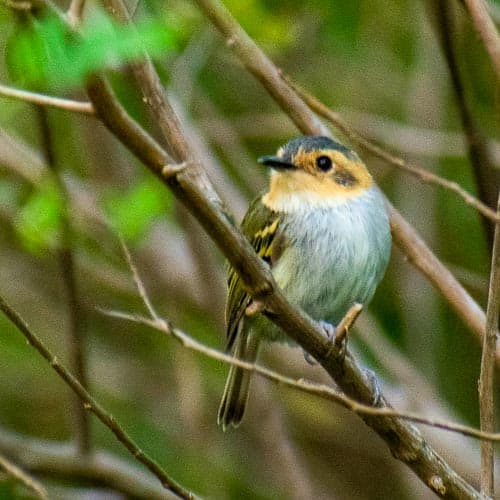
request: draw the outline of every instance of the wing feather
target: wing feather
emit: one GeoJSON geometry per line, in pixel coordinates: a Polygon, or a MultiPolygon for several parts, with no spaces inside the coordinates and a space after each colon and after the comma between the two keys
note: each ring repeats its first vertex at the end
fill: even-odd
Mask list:
{"type": "MultiPolygon", "coordinates": [[[[260,257],[268,263],[271,267],[279,257],[280,252],[276,252],[277,247],[283,245],[276,245],[279,239],[281,218],[280,214],[267,208],[258,197],[251,205],[242,223],[242,230],[260,257]]],[[[251,298],[244,289],[237,273],[229,266],[228,273],[228,300],[226,309],[227,339],[227,349],[231,350],[240,329],[240,325],[245,317],[245,311],[251,302],[251,298]]]]}

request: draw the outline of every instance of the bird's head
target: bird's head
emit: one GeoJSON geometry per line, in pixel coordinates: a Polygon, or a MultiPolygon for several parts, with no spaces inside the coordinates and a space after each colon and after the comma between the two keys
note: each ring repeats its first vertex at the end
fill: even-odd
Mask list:
{"type": "Polygon", "coordinates": [[[326,207],[339,205],[359,196],[373,184],[372,178],[365,166],[356,153],[338,142],[329,138],[320,136],[305,136],[292,140],[278,150],[276,155],[260,157],[259,162],[271,168],[272,172],[269,192],[261,199],[269,208],[279,211],[297,211],[305,207],[316,206],[322,206],[326,207]]]}

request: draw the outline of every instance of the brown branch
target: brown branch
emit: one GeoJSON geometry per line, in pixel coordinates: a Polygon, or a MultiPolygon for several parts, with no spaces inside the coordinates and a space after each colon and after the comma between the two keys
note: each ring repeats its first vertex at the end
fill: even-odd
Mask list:
{"type": "MultiPolygon", "coordinates": [[[[434,4],[437,19],[436,26],[445,58],[455,96],[467,148],[469,160],[477,183],[480,196],[489,206],[491,210],[496,211],[497,192],[500,185],[500,175],[495,165],[486,140],[479,128],[473,116],[472,110],[467,100],[466,93],[455,50],[455,45],[453,37],[455,26],[453,6],[450,0],[440,0],[434,4]]],[[[485,227],[488,238],[492,244],[495,224],[487,223],[485,227]]]]}
{"type": "Polygon", "coordinates": [[[497,213],[469,193],[457,183],[443,178],[434,173],[419,166],[413,165],[409,163],[402,158],[393,155],[367,139],[353,129],[343,120],[339,114],[333,111],[316,98],[293,82],[289,77],[284,75],[284,79],[295,90],[314,112],[321,116],[329,121],[347,137],[353,142],[366,151],[381,159],[387,163],[400,169],[412,175],[425,183],[437,185],[446,189],[456,194],[464,200],[466,204],[470,205],[478,211],[485,217],[495,222],[500,220],[500,218],[497,213]]]}
{"type": "Polygon", "coordinates": [[[283,111],[290,116],[300,130],[314,130],[316,135],[329,135],[329,131],[320,120],[308,111],[307,106],[281,78],[279,70],[274,64],[262,51],[230,14],[221,2],[208,0],[196,0],[206,15],[225,37],[227,45],[234,51],[247,70],[259,80],[283,111]]]}
{"type": "MultiPolygon", "coordinates": [[[[416,266],[442,294],[465,324],[480,338],[485,334],[485,313],[443,264],[437,258],[421,238],[417,232],[402,216],[393,206],[389,204],[389,211],[394,241],[416,266]]],[[[253,69],[261,71],[256,77],[268,87],[274,85],[274,70],[268,70],[267,58],[252,40],[247,51],[240,46],[248,39],[248,35],[240,36],[242,30],[239,26],[235,32],[230,30],[236,23],[231,15],[218,0],[196,0],[205,13],[228,40],[232,40],[236,37],[239,49],[238,54],[245,64],[252,64],[253,69]],[[250,58],[254,61],[246,60],[250,58]]],[[[279,102],[285,112],[290,116],[301,131],[306,134],[318,134],[325,133],[324,127],[315,126],[314,115],[308,107],[296,106],[296,99],[290,98],[290,89],[281,78],[281,84],[273,88],[272,96],[279,93],[279,102]],[[301,119],[295,119],[296,114],[301,114],[301,119]],[[287,91],[280,92],[285,84],[287,91]]]]}
{"type": "Polygon", "coordinates": [[[33,7],[32,3],[28,1],[19,0],[0,0],[0,4],[2,4],[9,8],[20,11],[28,11],[32,9],[33,7]]]}
{"type": "Polygon", "coordinates": [[[51,366],[52,368],[77,395],[81,400],[85,409],[93,413],[104,425],[110,429],[117,438],[137,460],[147,467],[160,481],[162,485],[180,498],[189,499],[195,498],[193,494],[174,481],[164,470],[160,465],[144,453],[116,421],[113,416],[106,411],[85,389],[58,360],[45,345],[31,330],[23,319],[18,315],[16,311],[9,306],[1,296],[0,298],[0,309],[13,324],[24,336],[27,340],[51,366]]]}
{"type": "MultiPolygon", "coordinates": [[[[85,342],[84,338],[82,313],[78,296],[72,245],[72,229],[69,214],[70,199],[59,169],[54,150],[52,132],[47,113],[47,109],[41,106],[36,106],[35,110],[37,114],[41,136],[42,148],[45,154],[45,162],[52,172],[52,176],[62,204],[61,210],[60,245],[57,252],[60,270],[65,292],[68,317],[69,321],[68,330],[68,339],[71,362],[71,366],[78,380],[84,388],[88,388],[88,381],[85,342]]],[[[74,427],[77,446],[80,453],[86,454],[90,451],[91,443],[89,415],[81,405],[79,398],[74,395],[74,427]]]]}
{"type": "Polygon", "coordinates": [[[487,3],[483,0],[464,0],[465,5],[469,13],[474,24],[474,26],[490,58],[498,82],[500,82],[500,39],[496,27],[489,14],[487,3]]]}
{"type": "MultiPolygon", "coordinates": [[[[494,385],[495,359],[499,321],[500,303],[500,224],[496,223],[493,247],[486,321],[486,331],[483,341],[483,345],[479,383],[479,395],[481,430],[486,431],[493,431],[495,423],[494,418],[494,385]]],[[[494,447],[488,443],[481,443],[481,493],[493,497],[494,493],[494,447]]],[[[500,195],[499,193],[497,213],[500,213],[500,195]]]]}
{"type": "MultiPolygon", "coordinates": [[[[227,364],[236,366],[255,373],[275,383],[289,387],[337,403],[359,415],[384,416],[394,417],[460,434],[489,442],[500,442],[500,433],[486,432],[464,425],[440,419],[429,418],[412,412],[403,412],[386,407],[374,407],[360,403],[340,392],[323,384],[319,384],[303,379],[294,379],[286,376],[257,364],[246,362],[200,343],[180,329],[173,327],[169,321],[162,319],[147,318],[142,316],[114,310],[98,310],[109,316],[141,324],[170,335],[178,341],[186,348],[227,364]]],[[[346,318],[346,322],[351,322],[353,316],[346,318]]]]}
{"type": "Polygon", "coordinates": [[[1,84],[0,85],[0,95],[6,97],[12,98],[43,106],[53,107],[68,111],[91,115],[95,114],[92,104],[88,102],[77,101],[61,98],[49,96],[42,94],[18,89],[1,84]]]}
{"type": "Polygon", "coordinates": [[[79,25],[81,23],[83,12],[85,5],[85,0],[72,0],[68,9],[66,13],[66,17],[68,22],[70,26],[76,29],[79,25]]]}
{"type": "Polygon", "coordinates": [[[109,453],[102,451],[97,451],[84,458],[77,456],[74,447],[66,444],[26,437],[0,428],[0,450],[28,470],[35,473],[57,478],[62,477],[65,481],[69,478],[88,481],[95,485],[101,485],[123,494],[128,498],[134,498],[144,500],[164,500],[171,499],[172,495],[150,476],[131,464],[109,453]]]}
{"type": "Polygon", "coordinates": [[[0,454],[0,470],[3,469],[7,474],[21,483],[30,490],[34,492],[37,497],[43,500],[48,500],[48,496],[45,488],[34,479],[25,473],[22,469],[0,454]]]}

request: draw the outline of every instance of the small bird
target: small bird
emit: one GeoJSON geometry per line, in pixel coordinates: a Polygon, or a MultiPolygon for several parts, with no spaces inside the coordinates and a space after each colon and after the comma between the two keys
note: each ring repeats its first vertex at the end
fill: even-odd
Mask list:
{"type": "MultiPolygon", "coordinates": [[[[251,204],[242,222],[242,229],[258,254],[270,266],[274,279],[289,301],[302,309],[321,324],[337,325],[353,303],[368,304],[383,276],[389,260],[391,248],[391,237],[388,216],[383,196],[364,164],[355,152],[336,141],[323,136],[304,136],[292,140],[278,150],[276,155],[260,157],[259,162],[271,169],[269,190],[251,204]]],[[[287,341],[287,335],[262,314],[247,316],[246,311],[252,300],[245,291],[237,274],[230,268],[228,275],[228,298],[226,310],[227,336],[227,349],[237,358],[251,363],[256,360],[261,341],[287,341]]],[[[237,427],[241,422],[248,398],[251,372],[233,365],[230,369],[218,414],[218,422],[224,430],[230,425],[237,427]]]]}

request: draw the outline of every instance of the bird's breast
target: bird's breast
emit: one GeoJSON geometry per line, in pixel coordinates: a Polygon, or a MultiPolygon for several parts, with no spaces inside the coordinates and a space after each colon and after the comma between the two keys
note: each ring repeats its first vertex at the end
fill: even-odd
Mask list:
{"type": "Polygon", "coordinates": [[[365,304],[369,301],[385,271],[390,253],[391,239],[387,214],[382,196],[377,187],[372,187],[361,196],[346,203],[335,206],[298,211],[284,216],[281,229],[286,248],[273,269],[273,275],[289,300],[301,307],[316,320],[324,320],[337,324],[354,301],[365,304]]]}

